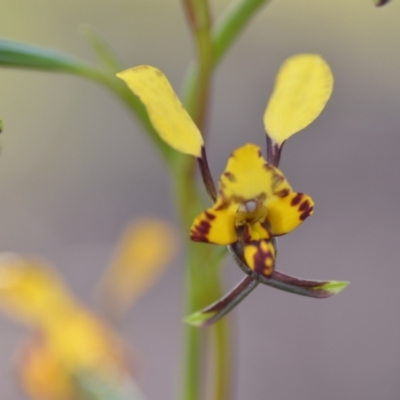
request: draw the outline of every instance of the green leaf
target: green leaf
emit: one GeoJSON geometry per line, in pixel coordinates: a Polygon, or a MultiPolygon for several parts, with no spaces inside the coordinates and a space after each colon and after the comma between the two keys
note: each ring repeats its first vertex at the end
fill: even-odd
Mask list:
{"type": "MultiPolygon", "coordinates": [[[[6,67],[23,68],[66,73],[77,75],[93,80],[104,85],[110,89],[127,105],[130,110],[139,120],[143,125],[148,134],[168,162],[172,151],[158,136],[154,130],[149,120],[145,109],[138,98],[132,94],[123,82],[116,78],[114,73],[91,66],[81,61],[76,58],[54,50],[28,44],[6,40],[0,40],[0,67],[6,67]]],[[[106,48],[97,37],[96,45],[97,53],[102,54],[103,66],[107,57],[108,68],[115,68],[111,66],[110,51],[106,56],[106,48]]]]}
{"type": "Polygon", "coordinates": [[[42,47],[6,40],[0,40],[0,66],[9,67],[26,68],[69,73],[97,80],[103,81],[104,78],[99,70],[69,55],[53,50],[42,47]]]}

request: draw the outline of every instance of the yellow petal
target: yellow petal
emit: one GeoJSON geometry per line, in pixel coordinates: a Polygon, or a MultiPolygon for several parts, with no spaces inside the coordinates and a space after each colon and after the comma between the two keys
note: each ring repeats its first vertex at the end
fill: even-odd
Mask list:
{"type": "Polygon", "coordinates": [[[246,144],[233,152],[228,161],[225,171],[220,177],[219,188],[220,196],[228,202],[232,201],[238,204],[242,204],[250,200],[258,199],[262,203],[269,202],[281,196],[290,192],[291,188],[280,170],[266,163],[262,156],[260,148],[253,144],[246,144]]]}
{"type": "Polygon", "coordinates": [[[224,245],[232,244],[237,241],[237,237],[235,229],[235,222],[236,206],[230,206],[220,202],[217,202],[214,207],[210,208],[198,216],[193,223],[190,233],[190,238],[195,241],[224,245]]]}
{"type": "Polygon", "coordinates": [[[276,256],[275,246],[271,240],[261,240],[252,242],[244,246],[244,257],[247,264],[250,269],[256,273],[264,276],[269,277],[272,273],[274,269],[275,262],[276,256]]]}
{"type": "Polygon", "coordinates": [[[278,73],[273,93],[267,106],[264,116],[264,123],[268,136],[276,143],[280,145],[287,139],[310,124],[317,118],[324,108],[331,95],[333,87],[333,76],[329,66],[319,55],[313,54],[300,54],[291,57],[285,61],[278,73]]]}
{"type": "Polygon", "coordinates": [[[270,228],[272,235],[276,236],[285,234],[293,230],[305,220],[308,216],[312,215],[313,211],[314,203],[311,197],[305,194],[292,192],[290,194],[267,205],[268,215],[268,220],[270,224],[270,228]]]}
{"type": "Polygon", "coordinates": [[[203,145],[203,140],[200,132],[184,108],[164,74],[157,69],[151,66],[143,65],[120,72],[116,75],[126,83],[133,93],[137,95],[145,106],[153,126],[163,140],[176,150],[198,157],[201,157],[201,149],[203,145]]]}
{"type": "Polygon", "coordinates": [[[169,263],[177,251],[177,243],[174,228],[167,223],[157,219],[145,219],[131,223],[123,234],[117,247],[115,255],[110,267],[106,272],[100,285],[99,293],[104,306],[108,306],[108,310],[121,316],[135,301],[153,285],[169,263]]]}
{"type": "Polygon", "coordinates": [[[4,254],[0,256],[0,307],[10,315],[15,318],[21,319],[24,322],[30,324],[44,324],[56,314],[63,310],[72,306],[73,300],[59,278],[53,270],[43,262],[10,254],[4,254]]]}

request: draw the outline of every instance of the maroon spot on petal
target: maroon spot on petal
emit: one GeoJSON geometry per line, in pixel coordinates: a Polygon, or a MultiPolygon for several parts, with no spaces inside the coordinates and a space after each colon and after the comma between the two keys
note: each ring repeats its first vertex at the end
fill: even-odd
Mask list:
{"type": "Polygon", "coordinates": [[[211,227],[210,223],[206,221],[202,221],[202,222],[194,227],[191,231],[190,236],[191,240],[196,241],[204,242],[205,240],[207,243],[207,235],[209,234],[210,228],[211,227]]]}
{"type": "Polygon", "coordinates": [[[297,194],[291,201],[291,206],[295,206],[299,204],[303,197],[303,194],[301,193],[297,193],[297,194]]]}
{"type": "Polygon", "coordinates": [[[204,212],[206,213],[204,214],[207,219],[207,221],[203,220],[193,228],[192,229],[190,233],[190,237],[192,241],[208,242],[207,237],[210,231],[211,225],[209,221],[215,220],[216,216],[208,212],[204,212]]]}
{"type": "Polygon", "coordinates": [[[260,148],[259,147],[257,153],[260,158],[262,158],[262,153],[260,148]]]}
{"type": "Polygon", "coordinates": [[[310,216],[313,210],[313,206],[310,206],[309,208],[302,213],[300,215],[300,220],[303,221],[310,216]]]}
{"type": "Polygon", "coordinates": [[[311,206],[308,200],[304,200],[306,201],[302,202],[299,208],[299,211],[304,211],[308,210],[311,206]]]}
{"type": "Polygon", "coordinates": [[[277,192],[276,195],[277,196],[280,198],[282,198],[286,197],[290,194],[290,190],[287,188],[285,189],[283,189],[277,192]]]}
{"type": "Polygon", "coordinates": [[[277,188],[284,180],[285,179],[284,176],[279,174],[275,171],[275,172],[272,179],[272,188],[275,194],[275,188],[277,188]]]}
{"type": "Polygon", "coordinates": [[[226,171],[223,175],[231,182],[235,182],[236,181],[236,177],[231,172],[226,171]]]}
{"type": "Polygon", "coordinates": [[[216,216],[211,213],[206,211],[205,214],[206,218],[210,221],[214,220],[216,217],[216,216]]]}
{"type": "Polygon", "coordinates": [[[263,168],[269,171],[274,170],[273,166],[267,163],[264,163],[263,167],[265,167],[263,168]]]}
{"type": "Polygon", "coordinates": [[[216,208],[214,209],[217,211],[223,210],[229,207],[229,202],[225,201],[224,201],[216,208]]]}
{"type": "Polygon", "coordinates": [[[245,243],[249,243],[251,242],[251,238],[250,231],[248,225],[245,225],[243,228],[242,234],[242,238],[245,243]]]}

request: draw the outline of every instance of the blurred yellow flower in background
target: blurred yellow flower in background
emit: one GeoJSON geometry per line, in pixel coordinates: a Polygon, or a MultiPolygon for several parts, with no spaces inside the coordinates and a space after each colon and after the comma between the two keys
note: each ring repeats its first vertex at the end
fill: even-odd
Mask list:
{"type": "Polygon", "coordinates": [[[177,242],[175,233],[172,227],[165,222],[158,219],[144,219],[135,221],[127,227],[120,239],[115,251],[110,267],[106,271],[98,286],[97,297],[101,302],[102,307],[111,318],[121,318],[133,303],[155,283],[164,269],[170,262],[177,250],[177,242]]]}
{"type": "MultiPolygon", "coordinates": [[[[19,351],[18,373],[23,390],[34,400],[50,400],[103,399],[106,393],[112,394],[114,398],[129,398],[133,400],[143,398],[132,379],[130,348],[109,325],[80,303],[67,289],[54,269],[39,259],[4,253],[0,258],[0,308],[10,316],[28,325],[33,330],[19,351]]],[[[149,288],[170,261],[175,252],[174,232],[170,226],[158,220],[144,220],[131,224],[121,238],[114,261],[104,275],[99,293],[104,304],[108,301],[113,305],[109,310],[126,311],[133,302],[149,288]]]]}

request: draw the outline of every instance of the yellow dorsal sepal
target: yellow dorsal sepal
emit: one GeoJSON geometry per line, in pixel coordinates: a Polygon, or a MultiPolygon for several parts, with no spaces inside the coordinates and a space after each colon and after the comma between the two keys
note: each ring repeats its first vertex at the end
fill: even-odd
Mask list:
{"type": "Polygon", "coordinates": [[[317,118],[324,108],[331,95],[333,88],[333,76],[329,66],[323,58],[315,54],[300,54],[288,58],[281,67],[277,76],[274,89],[267,106],[264,115],[264,125],[268,135],[274,143],[280,145],[291,136],[309,125],[317,118]]]}
{"type": "Polygon", "coordinates": [[[173,148],[183,153],[189,154],[197,157],[201,157],[201,151],[203,144],[203,139],[199,130],[181,103],[165,75],[160,71],[152,66],[142,65],[118,73],[117,76],[125,82],[135,95],[137,95],[145,106],[153,126],[163,140],[173,148]]]}

